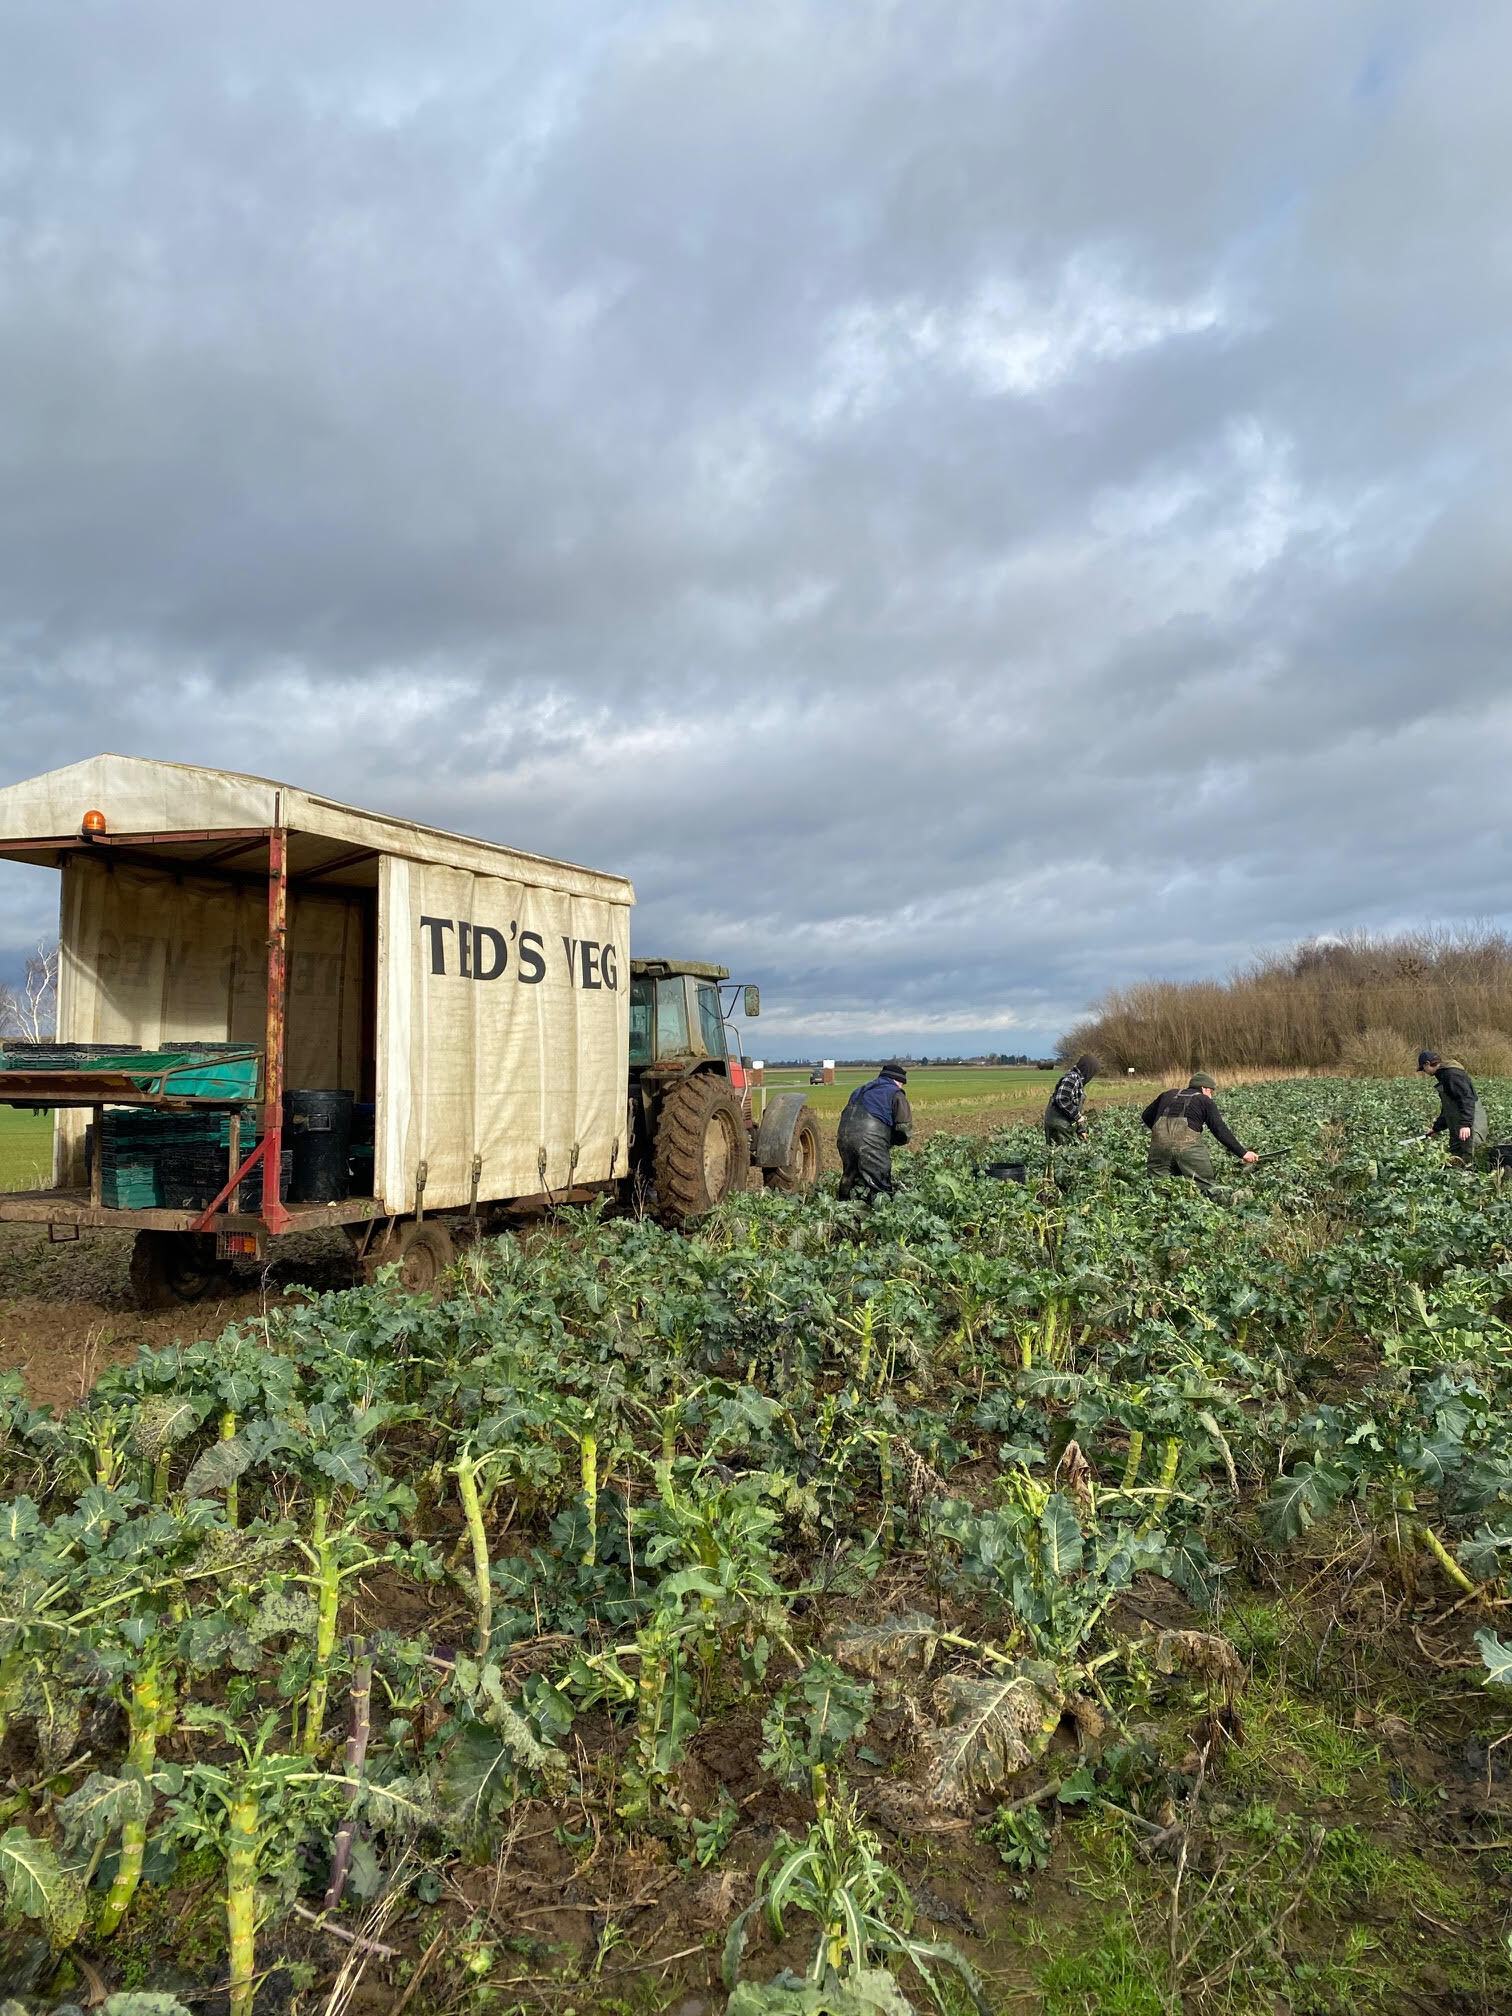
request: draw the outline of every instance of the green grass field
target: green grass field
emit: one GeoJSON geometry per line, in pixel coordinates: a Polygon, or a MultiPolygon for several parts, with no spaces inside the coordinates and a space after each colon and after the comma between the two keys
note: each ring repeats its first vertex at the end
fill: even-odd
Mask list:
{"type": "MultiPolygon", "coordinates": [[[[972,1109],[1044,1102],[1059,1073],[1012,1066],[921,1066],[910,1070],[906,1090],[915,1112],[922,1117],[934,1110],[968,1111],[972,1109]]],[[[768,1091],[798,1089],[804,1090],[818,1115],[837,1118],[855,1087],[868,1081],[876,1072],[868,1070],[840,1070],[833,1086],[810,1086],[808,1070],[770,1067],[764,1076],[768,1091]]],[[[1127,1096],[1135,1081],[1112,1078],[1093,1082],[1092,1097],[1127,1096]]]]}
{"type": "Polygon", "coordinates": [[[53,1124],[51,1114],[39,1114],[0,1105],[0,1190],[20,1190],[44,1186],[51,1181],[53,1124]]]}

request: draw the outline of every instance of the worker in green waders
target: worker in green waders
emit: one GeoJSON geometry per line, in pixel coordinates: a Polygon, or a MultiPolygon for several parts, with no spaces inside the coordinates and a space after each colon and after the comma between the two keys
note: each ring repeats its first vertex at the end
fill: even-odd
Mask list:
{"type": "Polygon", "coordinates": [[[1095,1056],[1084,1054],[1061,1075],[1052,1092],[1043,1116],[1046,1144],[1052,1147],[1089,1138],[1084,1109],[1087,1084],[1099,1073],[1099,1063],[1095,1056]]]}
{"type": "Polygon", "coordinates": [[[1418,1073],[1434,1077],[1439,1090],[1440,1113],[1426,1133],[1431,1137],[1444,1133],[1450,1155],[1465,1164],[1472,1163],[1475,1151],[1486,1141],[1487,1127],[1485,1109],[1465,1068],[1454,1060],[1445,1060],[1437,1051],[1425,1050],[1419,1053],[1418,1073]]]}
{"type": "Polygon", "coordinates": [[[1207,1192],[1213,1189],[1215,1173],[1203,1130],[1209,1130],[1230,1154],[1250,1164],[1258,1160],[1257,1153],[1244,1147],[1226,1125],[1215,1102],[1212,1073],[1194,1072],[1185,1089],[1163,1092],[1142,1112],[1142,1121],[1151,1131],[1146,1170],[1151,1177],[1187,1176],[1207,1192]]]}

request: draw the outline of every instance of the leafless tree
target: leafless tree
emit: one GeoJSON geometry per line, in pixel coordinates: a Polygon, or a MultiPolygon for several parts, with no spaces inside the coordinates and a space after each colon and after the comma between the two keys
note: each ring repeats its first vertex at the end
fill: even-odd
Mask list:
{"type": "Polygon", "coordinates": [[[28,1041],[42,1041],[51,1038],[56,1028],[59,947],[55,940],[43,939],[27,959],[20,987],[0,984],[0,1036],[8,1035],[28,1041]]]}

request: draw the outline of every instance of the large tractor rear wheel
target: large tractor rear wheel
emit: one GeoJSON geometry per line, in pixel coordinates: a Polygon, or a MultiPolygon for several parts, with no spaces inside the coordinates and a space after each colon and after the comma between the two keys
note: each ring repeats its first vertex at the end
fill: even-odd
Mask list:
{"type": "Polygon", "coordinates": [[[653,1175],[659,1215],[674,1222],[703,1215],[744,1187],[750,1164],[749,1138],[742,1106],[725,1081],[711,1074],[701,1074],[683,1081],[663,1101],[658,1115],[652,1159],[653,1175]]]}
{"type": "Polygon", "coordinates": [[[822,1164],[822,1143],[817,1117],[811,1109],[805,1108],[801,1113],[793,1135],[789,1157],[783,1164],[766,1169],[764,1176],[766,1187],[787,1193],[802,1193],[811,1190],[817,1182],[822,1164]]]}

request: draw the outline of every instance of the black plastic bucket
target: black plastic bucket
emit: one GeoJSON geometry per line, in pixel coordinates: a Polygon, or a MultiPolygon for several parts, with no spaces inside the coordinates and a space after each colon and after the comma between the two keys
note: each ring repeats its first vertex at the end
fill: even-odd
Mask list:
{"type": "Polygon", "coordinates": [[[1027,1165],[1021,1162],[995,1162],[985,1166],[979,1173],[983,1177],[994,1180],[1024,1183],[1027,1179],[1027,1165]]]}
{"type": "Polygon", "coordinates": [[[1491,1169],[1512,1168],[1512,1143],[1492,1145],[1489,1149],[1489,1165],[1491,1169]]]}
{"type": "Polygon", "coordinates": [[[288,1198],[292,1202],[332,1202],[350,1195],[348,1165],[354,1095],[350,1090],[305,1090],[291,1090],[284,1094],[283,1125],[294,1160],[288,1198]]]}

